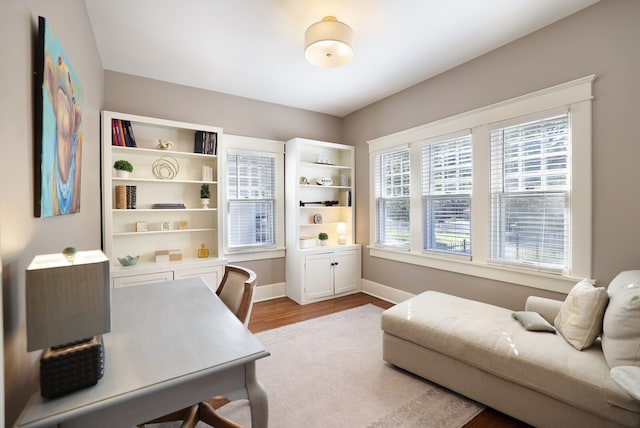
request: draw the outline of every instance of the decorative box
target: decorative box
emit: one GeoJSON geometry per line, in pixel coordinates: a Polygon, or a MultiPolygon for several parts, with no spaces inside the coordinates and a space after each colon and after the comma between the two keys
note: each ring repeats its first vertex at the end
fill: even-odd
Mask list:
{"type": "Polygon", "coordinates": [[[312,248],[316,246],[316,238],[314,237],[301,237],[300,240],[300,249],[303,249],[312,248]]]}

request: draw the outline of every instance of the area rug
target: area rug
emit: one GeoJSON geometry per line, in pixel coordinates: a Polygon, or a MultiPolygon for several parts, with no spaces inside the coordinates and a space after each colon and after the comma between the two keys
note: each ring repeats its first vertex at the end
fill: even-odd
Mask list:
{"type": "MultiPolygon", "coordinates": [[[[269,428],[322,428],[345,427],[390,428],[461,427],[483,410],[482,406],[461,396],[385,363],[382,359],[382,334],[379,323],[382,309],[371,304],[256,334],[271,355],[257,362],[257,375],[267,391],[269,403],[269,428]]],[[[248,401],[240,400],[218,409],[220,413],[246,427],[251,427],[248,401]]],[[[207,425],[199,423],[197,428],[203,428],[207,425]]]]}

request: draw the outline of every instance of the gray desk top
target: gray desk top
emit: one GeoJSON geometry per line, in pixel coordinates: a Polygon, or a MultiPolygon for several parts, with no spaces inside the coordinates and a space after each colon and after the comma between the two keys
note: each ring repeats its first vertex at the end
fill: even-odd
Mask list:
{"type": "Polygon", "coordinates": [[[185,379],[243,364],[269,355],[262,344],[251,334],[206,285],[200,278],[190,278],[163,283],[112,289],[112,331],[103,336],[105,351],[105,372],[103,378],[96,385],[53,400],[44,400],[36,393],[18,422],[18,427],[46,419],[48,424],[79,414],[94,412],[118,402],[142,395],[152,394],[154,389],[184,383],[185,379]]]}

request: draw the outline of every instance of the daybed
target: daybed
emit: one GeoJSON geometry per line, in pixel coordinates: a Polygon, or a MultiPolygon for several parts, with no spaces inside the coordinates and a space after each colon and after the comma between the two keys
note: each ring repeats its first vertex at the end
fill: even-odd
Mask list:
{"type": "Polygon", "coordinates": [[[514,316],[512,310],[428,290],[385,311],[382,316],[383,344],[383,360],[537,427],[640,427],[640,398],[637,390],[640,386],[640,377],[626,378],[626,387],[622,387],[618,375],[615,381],[609,373],[613,367],[636,370],[640,364],[640,274],[640,270],[620,273],[606,289],[594,286],[585,280],[577,284],[564,302],[538,297],[528,297],[524,315],[541,315],[547,328],[554,323],[556,332],[528,331],[514,316]]]}

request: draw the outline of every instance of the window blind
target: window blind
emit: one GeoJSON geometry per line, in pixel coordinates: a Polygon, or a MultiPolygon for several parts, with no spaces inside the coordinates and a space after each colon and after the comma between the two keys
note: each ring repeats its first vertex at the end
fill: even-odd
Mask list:
{"type": "Polygon", "coordinates": [[[471,255],[471,216],[470,211],[472,184],[472,152],[471,135],[463,136],[423,145],[422,149],[423,219],[423,250],[471,255]]]}
{"type": "Polygon", "coordinates": [[[270,155],[236,154],[229,153],[227,157],[227,190],[228,212],[228,249],[233,250],[249,247],[271,247],[276,245],[276,197],[277,193],[276,184],[276,158],[270,155]]]}
{"type": "Polygon", "coordinates": [[[570,226],[569,205],[570,178],[569,169],[570,138],[569,112],[497,129],[491,130],[491,256],[494,261],[529,265],[542,270],[563,270],[568,268],[568,239],[570,226]]]}
{"type": "Polygon", "coordinates": [[[376,206],[376,245],[389,246],[408,249],[410,245],[410,184],[410,153],[408,147],[379,154],[375,157],[375,184],[376,206]]]}

